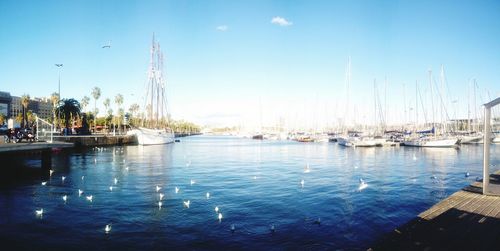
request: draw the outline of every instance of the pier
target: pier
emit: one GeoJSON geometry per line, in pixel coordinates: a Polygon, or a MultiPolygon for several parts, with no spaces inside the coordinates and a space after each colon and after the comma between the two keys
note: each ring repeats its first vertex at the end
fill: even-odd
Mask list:
{"type": "Polygon", "coordinates": [[[0,144],[0,155],[4,156],[6,155],[22,153],[36,153],[41,155],[41,165],[42,169],[50,169],[52,162],[52,153],[54,150],[66,148],[71,148],[75,145],[73,143],[69,143],[59,142],[55,143],[39,142],[29,143],[5,144],[0,144]]]}
{"type": "MultiPolygon", "coordinates": [[[[500,248],[500,196],[482,195],[482,181],[474,183],[455,193],[420,214],[414,219],[383,237],[368,250],[494,250],[500,248]]],[[[490,175],[490,188],[495,189],[500,188],[500,171],[490,175]]]]}

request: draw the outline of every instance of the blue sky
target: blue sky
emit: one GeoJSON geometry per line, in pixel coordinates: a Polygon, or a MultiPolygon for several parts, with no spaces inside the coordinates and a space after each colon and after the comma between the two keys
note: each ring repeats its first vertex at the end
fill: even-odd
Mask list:
{"type": "Polygon", "coordinates": [[[61,73],[61,93],[63,98],[73,97],[79,100],[95,86],[101,86],[103,97],[97,102],[103,112],[102,100],[120,93],[124,95],[126,109],[132,103],[141,104],[149,58],[149,46],[154,31],[166,57],[165,65],[170,111],[175,119],[186,119],[205,124],[246,124],[262,116],[265,123],[271,124],[282,118],[301,126],[335,123],[345,112],[345,70],[349,56],[352,62],[352,75],[349,112],[357,115],[356,121],[371,120],[374,112],[373,79],[377,78],[380,100],[386,101],[388,121],[412,120],[408,104],[406,119],[403,98],[406,85],[406,103],[415,104],[415,80],[419,83],[423,96],[430,100],[429,68],[438,82],[440,68],[443,64],[447,81],[446,102],[450,115],[467,117],[468,83],[471,78],[477,79],[478,104],[500,94],[500,2],[495,1],[13,1],[1,0],[0,5],[0,90],[16,95],[47,96],[57,90],[58,69],[53,64],[64,63],[61,73]],[[285,19],[290,25],[279,25],[270,21],[277,16],[285,19]],[[111,49],[100,48],[110,40],[111,49]],[[384,92],[384,80],[387,76],[388,84],[384,92]]]}

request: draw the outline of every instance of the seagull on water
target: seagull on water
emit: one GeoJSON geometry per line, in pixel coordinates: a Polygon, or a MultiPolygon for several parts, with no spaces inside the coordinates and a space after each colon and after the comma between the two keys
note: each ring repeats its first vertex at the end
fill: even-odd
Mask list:
{"type": "Polygon", "coordinates": [[[413,160],[416,161],[417,159],[415,152],[413,155],[413,160]]]}
{"type": "Polygon", "coordinates": [[[61,178],[62,182],[64,182],[66,178],[67,177],[63,176],[61,178]]]}
{"type": "Polygon", "coordinates": [[[218,217],[219,223],[221,222],[222,218],[223,218],[222,213],[218,213],[218,217]]]}
{"type": "Polygon", "coordinates": [[[275,232],[275,228],[274,224],[271,224],[270,226],[270,230],[273,234],[275,232]]]}
{"type": "Polygon", "coordinates": [[[161,201],[163,199],[164,195],[165,194],[161,193],[159,195],[159,200],[161,201]]]}
{"type": "Polygon", "coordinates": [[[159,200],[158,205],[159,209],[163,208],[162,207],[162,202],[160,201],[159,200]]]}
{"type": "Polygon", "coordinates": [[[219,211],[219,209],[217,205],[215,208],[215,212],[218,213],[219,211]]]}
{"type": "Polygon", "coordinates": [[[86,199],[90,202],[92,202],[93,198],[93,195],[88,195],[90,196],[86,196],[86,199]]]}
{"type": "Polygon", "coordinates": [[[190,200],[186,201],[183,201],[184,206],[187,208],[191,207],[190,206],[190,200]]]}
{"type": "Polygon", "coordinates": [[[83,176],[82,175],[81,180],[84,181],[85,176],[83,176]]]}
{"type": "Polygon", "coordinates": [[[43,208],[39,209],[41,210],[35,210],[37,216],[41,216],[39,217],[43,216],[43,208]]]}
{"type": "Polygon", "coordinates": [[[196,184],[195,183],[196,181],[191,179],[190,181],[190,185],[196,184]]]}
{"type": "Polygon", "coordinates": [[[111,224],[107,224],[105,227],[105,229],[104,229],[106,234],[110,232],[111,230],[111,224]]]}
{"type": "Polygon", "coordinates": [[[40,185],[45,186],[47,183],[47,181],[45,181],[40,183],[42,184],[40,185]]]}
{"type": "Polygon", "coordinates": [[[52,170],[53,169],[49,170],[49,176],[53,176],[52,175],[54,171],[52,170]]]}
{"type": "Polygon", "coordinates": [[[63,196],[62,197],[63,200],[66,204],[67,200],[67,195],[65,195],[63,196]]]}
{"type": "Polygon", "coordinates": [[[305,181],[302,179],[300,182],[302,189],[304,187],[305,181]]]}
{"type": "Polygon", "coordinates": [[[175,193],[177,194],[179,192],[179,188],[177,187],[175,187],[175,193]]]}
{"type": "Polygon", "coordinates": [[[470,175],[470,173],[468,172],[466,172],[465,177],[469,177],[470,175]]]}
{"type": "Polygon", "coordinates": [[[116,185],[118,183],[118,179],[116,178],[114,178],[114,184],[116,185]]]}
{"type": "Polygon", "coordinates": [[[156,192],[159,192],[161,188],[160,186],[156,185],[156,192]]]}
{"type": "Polygon", "coordinates": [[[366,188],[367,188],[368,184],[361,178],[359,179],[360,183],[358,189],[360,191],[366,188]]]}
{"type": "Polygon", "coordinates": [[[113,191],[113,186],[109,186],[109,190],[112,191],[113,191]]]}
{"type": "Polygon", "coordinates": [[[80,189],[78,189],[78,193],[79,197],[83,194],[83,191],[80,189]]]}
{"type": "Polygon", "coordinates": [[[305,169],[304,168],[304,173],[309,173],[310,171],[309,163],[307,163],[305,169]]]}
{"type": "Polygon", "coordinates": [[[206,198],[209,199],[210,197],[210,193],[208,191],[206,194],[206,198]]]}
{"type": "Polygon", "coordinates": [[[128,170],[129,172],[129,167],[128,166],[125,168],[127,172],[128,170]]]}
{"type": "Polygon", "coordinates": [[[234,233],[235,229],[235,225],[233,224],[232,223],[230,227],[231,231],[232,232],[234,233]]]}

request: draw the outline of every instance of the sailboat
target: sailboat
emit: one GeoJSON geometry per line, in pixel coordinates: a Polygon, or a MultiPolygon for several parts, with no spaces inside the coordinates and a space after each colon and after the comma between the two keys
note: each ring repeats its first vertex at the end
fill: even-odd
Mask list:
{"type": "MultiPolygon", "coordinates": [[[[427,147],[459,147],[456,145],[460,143],[459,139],[455,137],[451,137],[446,135],[446,124],[447,122],[443,120],[442,124],[443,128],[441,135],[439,137],[436,133],[436,129],[434,126],[434,110],[432,78],[432,73],[429,69],[429,77],[431,94],[432,112],[433,117],[432,122],[432,129],[427,131],[420,131],[415,133],[419,135],[417,136],[419,137],[407,138],[403,141],[404,146],[427,147]]],[[[444,109],[443,99],[440,95],[441,105],[441,109],[444,109]]],[[[444,78],[443,66],[441,69],[442,82],[444,78]]],[[[416,108],[418,107],[418,95],[416,101],[416,108]]],[[[418,85],[416,82],[416,91],[418,94],[418,85]]],[[[418,116],[418,109],[414,109],[416,112],[416,116],[418,116]]],[[[418,119],[416,119],[416,124],[418,124],[418,119]]],[[[439,90],[436,90],[440,96],[439,90]]]]}
{"type": "Polygon", "coordinates": [[[142,122],[142,126],[130,131],[129,134],[135,134],[139,145],[153,145],[173,143],[175,139],[175,135],[172,129],[167,126],[169,117],[166,107],[167,107],[165,88],[165,80],[163,76],[163,55],[160,49],[159,43],[155,42],[154,33],[153,36],[151,50],[151,62],[148,73],[148,80],[146,88],[145,103],[146,113],[147,117],[143,118],[142,122]]]}

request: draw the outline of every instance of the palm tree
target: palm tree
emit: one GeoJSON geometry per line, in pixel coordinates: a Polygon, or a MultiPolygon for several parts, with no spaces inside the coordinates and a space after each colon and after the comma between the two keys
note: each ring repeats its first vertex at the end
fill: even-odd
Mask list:
{"type": "Polygon", "coordinates": [[[136,116],[136,114],[139,110],[139,105],[135,103],[130,106],[129,111],[130,112],[132,116],[131,117],[131,122],[132,122],[131,124],[135,125],[134,119],[136,116]]]}
{"type": "Polygon", "coordinates": [[[84,96],[81,101],[81,102],[82,111],[85,111],[85,109],[89,103],[90,99],[88,96],[84,96]]]}
{"type": "MultiPolygon", "coordinates": [[[[101,89],[98,87],[94,87],[91,93],[94,99],[94,117],[97,118],[98,111],[96,105],[96,101],[100,98],[101,94],[101,89]]],[[[96,118],[94,121],[94,129],[96,126],[96,118]]]]}
{"type": "Polygon", "coordinates": [[[26,114],[27,110],[30,100],[30,96],[26,94],[24,94],[21,98],[21,103],[23,108],[22,113],[22,118],[21,127],[24,128],[27,126],[27,119],[26,114]]]}
{"type": "Polygon", "coordinates": [[[115,97],[115,104],[117,104],[118,108],[117,110],[119,111],[118,114],[118,127],[120,130],[121,123],[121,121],[122,117],[121,119],[122,114],[119,112],[124,110],[121,109],[121,105],[123,104],[123,95],[119,94],[118,93],[115,97]]]}
{"type": "MultiPolygon", "coordinates": [[[[108,98],[106,98],[103,103],[105,107],[105,110],[108,111],[109,114],[110,108],[109,110],[110,104],[110,99],[108,98]]],[[[111,113],[112,115],[112,111],[111,109],[111,113]]],[[[105,123],[106,125],[107,127],[107,123],[105,123]]]]}
{"type": "Polygon", "coordinates": [[[59,105],[56,110],[56,113],[58,117],[65,120],[66,132],[69,130],[70,126],[70,119],[72,118],[74,119],[80,116],[81,110],[80,104],[77,100],[73,99],[62,99],[59,103],[59,105]]]}
{"type": "Polygon", "coordinates": [[[53,121],[54,127],[56,124],[56,107],[59,101],[59,94],[56,92],[55,92],[51,94],[50,98],[52,103],[53,117],[53,121]]]}

